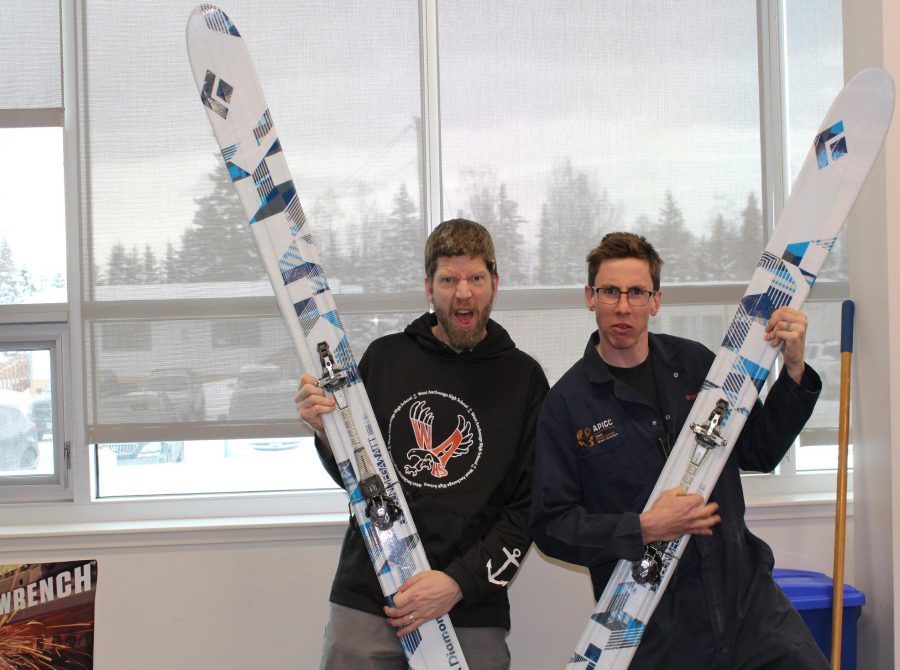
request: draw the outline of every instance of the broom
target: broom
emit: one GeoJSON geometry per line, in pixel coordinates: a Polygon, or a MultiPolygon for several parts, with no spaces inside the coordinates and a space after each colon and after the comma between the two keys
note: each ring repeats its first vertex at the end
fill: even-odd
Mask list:
{"type": "Polygon", "coordinates": [[[831,665],[833,670],[840,670],[843,614],[843,592],[846,524],[848,454],[849,434],[849,410],[851,360],[853,336],[854,303],[850,300],[845,300],[842,305],[841,332],[841,361],[838,439],[838,454],[834,554],[832,631],[831,640],[831,665]]]}

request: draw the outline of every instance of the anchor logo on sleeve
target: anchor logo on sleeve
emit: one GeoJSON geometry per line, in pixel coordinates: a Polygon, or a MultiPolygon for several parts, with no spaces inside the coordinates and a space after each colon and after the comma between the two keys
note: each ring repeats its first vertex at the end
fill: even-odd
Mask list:
{"type": "Polygon", "coordinates": [[[518,567],[520,564],[518,559],[521,555],[521,550],[517,547],[511,552],[505,547],[502,548],[508,559],[496,570],[492,572],[492,559],[488,560],[486,565],[488,578],[488,581],[499,586],[506,586],[509,580],[502,580],[498,578],[503,572],[511,566],[518,567]]]}

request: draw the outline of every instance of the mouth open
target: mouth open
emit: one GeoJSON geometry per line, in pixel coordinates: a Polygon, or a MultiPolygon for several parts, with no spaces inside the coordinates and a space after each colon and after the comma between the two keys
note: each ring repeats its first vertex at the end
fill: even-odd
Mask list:
{"type": "Polygon", "coordinates": [[[454,316],[456,320],[461,326],[466,327],[470,326],[474,320],[475,316],[474,311],[465,309],[463,309],[454,311],[454,316]]]}

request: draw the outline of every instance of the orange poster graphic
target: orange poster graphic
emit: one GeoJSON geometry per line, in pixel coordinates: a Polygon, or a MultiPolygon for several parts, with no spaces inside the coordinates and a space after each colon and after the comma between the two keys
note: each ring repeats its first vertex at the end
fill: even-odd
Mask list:
{"type": "Polygon", "coordinates": [[[70,562],[34,564],[0,565],[0,670],[50,670],[60,668],[79,670],[91,670],[93,666],[94,616],[94,598],[97,582],[97,562],[92,560],[70,562]]]}

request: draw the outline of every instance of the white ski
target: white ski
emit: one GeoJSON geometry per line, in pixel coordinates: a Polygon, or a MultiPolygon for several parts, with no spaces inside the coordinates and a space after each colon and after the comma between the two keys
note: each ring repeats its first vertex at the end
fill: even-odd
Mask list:
{"type": "MultiPolygon", "coordinates": [[[[787,202],[689,415],[644,510],[665,490],[675,487],[709,497],[779,352],[763,339],[770,314],[783,305],[799,308],[806,298],[826,257],[878,154],[889,127],[894,103],[894,82],[883,69],[866,69],[853,78],[836,98],[819,129],[787,202]]],[[[647,624],[671,577],[690,537],[686,535],[673,542],[647,545],[641,562],[619,561],[567,665],[568,670],[610,670],[627,668],[639,644],[647,624]]]]}
{"type": "MultiPolygon", "coordinates": [[[[430,569],[386,447],[363,386],[295,188],[248,49],[233,22],[221,9],[207,3],[194,8],[187,23],[187,46],[194,77],[226,165],[243,206],[271,282],[279,306],[305,370],[320,372],[320,385],[335,397],[339,411],[324,416],[325,428],[349,496],[351,509],[362,533],[384,595],[389,603],[400,585],[416,573],[430,569]]],[[[429,621],[401,640],[410,667],[416,670],[463,669],[468,667],[448,615],[429,621]]]]}

